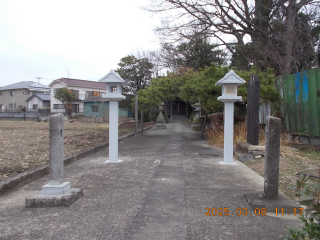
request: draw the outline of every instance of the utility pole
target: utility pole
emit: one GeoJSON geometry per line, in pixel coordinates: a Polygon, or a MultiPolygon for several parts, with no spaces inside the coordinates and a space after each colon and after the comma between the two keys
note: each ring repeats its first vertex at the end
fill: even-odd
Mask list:
{"type": "Polygon", "coordinates": [[[70,74],[71,76],[70,70],[69,72],[69,68],[67,68],[65,69],[68,77],[68,79],[70,74]]]}
{"type": "Polygon", "coordinates": [[[40,77],[33,77],[38,79],[38,83],[39,83],[39,79],[43,79],[40,77]]]}

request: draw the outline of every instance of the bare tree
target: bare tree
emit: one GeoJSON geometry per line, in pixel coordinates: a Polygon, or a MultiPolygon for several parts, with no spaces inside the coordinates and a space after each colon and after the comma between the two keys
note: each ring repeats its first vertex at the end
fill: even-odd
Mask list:
{"type": "Polygon", "coordinates": [[[139,59],[148,59],[149,62],[153,64],[153,66],[151,70],[152,73],[152,77],[156,78],[160,76],[165,68],[165,66],[163,66],[160,53],[160,50],[148,50],[138,49],[134,51],[133,50],[132,55],[139,59]]]}
{"type": "MultiPolygon", "coordinates": [[[[251,1],[239,0],[151,0],[151,4],[144,9],[152,13],[159,13],[165,16],[161,26],[157,27],[156,31],[159,35],[160,39],[165,42],[179,42],[193,37],[193,29],[197,29],[203,34],[214,38],[218,40],[220,44],[225,46],[230,52],[234,54],[236,50],[235,46],[243,45],[250,40],[255,48],[256,54],[254,55],[253,64],[259,63],[263,66],[268,67],[276,65],[277,70],[279,74],[290,73],[296,69],[295,61],[299,53],[294,49],[301,43],[297,33],[298,32],[305,35],[304,41],[314,50],[312,35],[308,35],[316,25],[316,21],[319,17],[318,6],[319,8],[319,0],[302,0],[298,1],[294,0],[257,0],[251,1]],[[297,19],[302,15],[308,16],[307,21],[308,28],[297,29],[297,19]],[[304,32],[309,28],[310,32],[304,32]]],[[[299,55],[305,55],[302,51],[299,55]]]]}

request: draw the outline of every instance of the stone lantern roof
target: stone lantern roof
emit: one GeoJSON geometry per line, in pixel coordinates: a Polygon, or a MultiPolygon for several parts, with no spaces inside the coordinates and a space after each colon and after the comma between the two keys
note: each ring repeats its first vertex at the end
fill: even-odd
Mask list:
{"type": "Polygon", "coordinates": [[[221,86],[225,84],[230,84],[239,86],[240,85],[244,84],[246,81],[241,78],[232,70],[230,70],[224,77],[214,84],[217,86],[221,86]]]}
{"type": "Polygon", "coordinates": [[[125,80],[121,78],[119,74],[112,69],[111,68],[110,72],[100,79],[99,82],[108,83],[125,83],[125,80]]]}

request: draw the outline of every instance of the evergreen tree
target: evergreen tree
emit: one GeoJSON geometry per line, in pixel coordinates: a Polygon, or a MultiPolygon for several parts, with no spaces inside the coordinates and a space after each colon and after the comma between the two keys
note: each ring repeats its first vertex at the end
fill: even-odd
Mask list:
{"type": "Polygon", "coordinates": [[[203,37],[199,35],[193,39],[175,46],[171,44],[166,43],[162,45],[161,53],[163,64],[166,67],[174,71],[179,67],[182,66],[191,68],[196,71],[204,68],[210,66],[212,62],[217,65],[227,65],[227,53],[222,50],[217,48],[217,45],[209,43],[209,41],[203,37]]]}
{"type": "Polygon", "coordinates": [[[126,84],[123,89],[123,94],[126,95],[135,95],[133,94],[141,89],[145,88],[145,86],[149,85],[152,77],[152,74],[151,69],[153,68],[153,64],[149,62],[150,61],[146,58],[139,59],[132,55],[125,56],[127,57],[122,58],[118,64],[121,67],[116,70],[116,71],[125,81],[126,79],[126,84]]]}

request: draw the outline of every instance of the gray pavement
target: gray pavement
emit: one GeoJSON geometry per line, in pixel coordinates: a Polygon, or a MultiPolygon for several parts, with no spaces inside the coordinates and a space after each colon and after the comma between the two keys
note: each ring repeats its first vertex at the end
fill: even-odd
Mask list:
{"type": "Polygon", "coordinates": [[[184,119],[176,119],[167,124],[167,129],[159,129],[153,128],[145,132],[143,136],[132,137],[124,140],[119,144],[119,158],[124,161],[120,163],[104,163],[108,158],[108,152],[107,148],[70,165],[65,168],[65,181],[70,181],[73,188],[79,188],[83,190],[84,196],[69,208],[25,208],[25,197],[39,194],[41,187],[49,181],[48,177],[42,178],[26,185],[10,193],[0,197],[0,239],[153,239],[279,239],[279,235],[286,234],[285,226],[297,226],[301,224],[297,216],[269,213],[265,216],[257,216],[244,199],[243,193],[253,192],[259,190],[263,191],[263,178],[237,160],[235,165],[223,165],[218,162],[223,160],[223,152],[219,149],[208,145],[207,141],[199,138],[200,133],[190,129],[190,124],[184,119]],[[206,216],[208,209],[216,208],[218,212],[221,207],[223,215],[206,216]],[[227,209],[230,215],[225,216],[227,209]]]}

